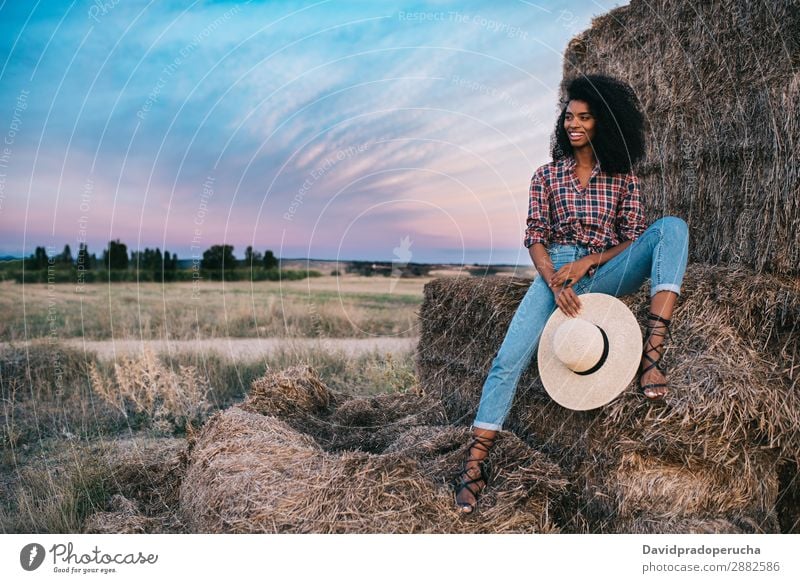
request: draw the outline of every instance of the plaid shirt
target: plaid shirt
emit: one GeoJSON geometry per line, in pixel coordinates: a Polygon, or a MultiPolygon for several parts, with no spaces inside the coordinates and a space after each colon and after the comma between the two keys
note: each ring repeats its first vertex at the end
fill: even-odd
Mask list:
{"type": "Polygon", "coordinates": [[[547,245],[552,243],[585,245],[592,253],[599,253],[626,240],[635,240],[645,231],[646,227],[639,189],[638,179],[633,172],[626,174],[612,174],[601,171],[598,162],[593,169],[587,187],[583,189],[574,170],[576,162],[571,156],[543,165],[536,170],[531,181],[529,210],[524,240],[525,247],[530,247],[537,242],[547,245]]]}

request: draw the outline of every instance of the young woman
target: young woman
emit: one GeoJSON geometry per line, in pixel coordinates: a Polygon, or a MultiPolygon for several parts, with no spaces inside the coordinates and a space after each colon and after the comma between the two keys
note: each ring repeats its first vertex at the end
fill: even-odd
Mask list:
{"type": "Polygon", "coordinates": [[[680,290],[688,255],[688,227],[682,219],[664,216],[646,228],[637,178],[631,168],[645,155],[643,117],[632,88],[622,81],[600,74],[576,78],[567,87],[567,101],[557,121],[551,161],[535,170],[530,186],[530,204],[524,241],[538,273],[514,315],[486,379],[475,420],[468,458],[455,486],[456,505],[464,514],[475,510],[478,495],[487,483],[483,462],[510,409],[519,378],[529,364],[547,320],[558,306],[567,316],[575,317],[581,309],[580,294],[597,292],[620,296],[634,293],[650,277],[650,308],[639,377],[640,390],[649,400],[663,399],[668,389],[661,363],[663,343],[680,290]]]}

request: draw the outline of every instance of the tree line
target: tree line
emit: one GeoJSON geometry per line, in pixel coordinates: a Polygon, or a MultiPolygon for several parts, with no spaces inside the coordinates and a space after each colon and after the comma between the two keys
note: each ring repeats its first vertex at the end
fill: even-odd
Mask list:
{"type": "Polygon", "coordinates": [[[33,253],[22,261],[24,271],[10,273],[20,262],[11,262],[3,268],[6,273],[19,281],[25,280],[31,282],[65,282],[76,278],[81,282],[89,282],[107,279],[113,281],[185,281],[198,278],[236,280],[243,279],[262,280],[293,279],[318,275],[318,272],[278,270],[279,260],[270,249],[262,253],[248,246],[245,251],[245,257],[241,260],[234,257],[234,245],[213,245],[203,252],[202,256],[184,262],[180,268],[177,254],[159,248],[129,251],[126,244],[117,239],[110,242],[99,257],[94,253],[90,253],[86,244],[80,243],[75,257],[69,245],[65,245],[61,253],[48,255],[46,247],[36,247],[33,253]]]}
{"type": "MultiPolygon", "coordinates": [[[[154,249],[146,248],[142,251],[132,250],[129,255],[126,244],[118,239],[110,242],[103,251],[101,260],[93,253],[89,253],[87,245],[80,242],[77,256],[73,258],[70,246],[66,245],[60,254],[49,256],[45,247],[36,247],[34,253],[24,260],[26,269],[39,270],[46,269],[50,266],[68,266],[79,267],[85,270],[105,269],[110,271],[131,269],[176,271],[178,267],[178,257],[176,253],[172,254],[167,250],[162,253],[158,246],[154,249]]],[[[241,260],[236,259],[233,253],[234,245],[214,245],[204,251],[199,264],[201,269],[211,271],[232,270],[240,267],[274,269],[278,267],[279,261],[271,250],[266,250],[263,254],[248,246],[245,251],[245,258],[241,260]]]]}

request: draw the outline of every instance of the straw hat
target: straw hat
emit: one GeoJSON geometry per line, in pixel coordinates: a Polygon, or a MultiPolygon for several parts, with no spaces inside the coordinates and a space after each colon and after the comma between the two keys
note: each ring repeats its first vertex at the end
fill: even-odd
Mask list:
{"type": "Polygon", "coordinates": [[[543,385],[550,396],[562,406],[575,410],[590,410],[606,404],[619,395],[629,384],[637,372],[642,354],[642,336],[637,320],[624,303],[610,295],[598,293],[580,294],[581,310],[577,317],[569,318],[559,308],[551,315],[541,335],[538,351],[538,368],[543,385]]]}

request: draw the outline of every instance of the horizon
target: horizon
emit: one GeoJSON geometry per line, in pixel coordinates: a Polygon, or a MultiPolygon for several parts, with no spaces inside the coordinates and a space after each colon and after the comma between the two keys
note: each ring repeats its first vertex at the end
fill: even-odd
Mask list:
{"type": "MultiPolygon", "coordinates": [[[[364,259],[342,258],[335,259],[314,257],[283,257],[275,255],[279,262],[301,261],[316,262],[340,262],[344,263],[353,262],[368,262],[391,263],[397,261],[397,257],[386,259],[364,259]]],[[[442,261],[430,262],[409,261],[405,264],[438,265],[458,265],[503,266],[520,266],[517,264],[510,263],[450,262],[442,261]]],[[[31,259],[31,255],[24,256],[0,255],[0,261],[18,261],[31,259]]],[[[182,257],[177,255],[177,261],[181,262],[194,261],[194,257],[182,257]]],[[[234,258],[241,261],[245,259],[244,255],[237,255],[234,251],[234,258]]],[[[77,250],[73,250],[70,246],[73,256],[73,264],[76,264],[76,256],[77,250]]],[[[97,257],[97,252],[89,249],[89,255],[93,254],[97,257]]],[[[171,250],[166,249],[161,252],[167,251],[172,255],[174,254],[171,250]]],[[[108,247],[101,249],[101,254],[97,259],[102,259],[102,250],[108,247]]],[[[253,251],[262,252],[258,248],[253,251]]],[[[132,250],[128,249],[129,257],[132,250]]],[[[64,250],[62,245],[60,253],[64,250]]],[[[135,248],[133,251],[140,251],[135,248]]],[[[161,248],[152,248],[155,250],[161,248]]]]}
{"type": "Polygon", "coordinates": [[[475,2],[357,3],[228,2],[135,4],[85,2],[79,5],[4,3],[0,9],[0,38],[5,56],[0,73],[4,106],[0,126],[0,256],[28,257],[37,246],[76,247],[83,240],[94,253],[119,238],[134,251],[158,247],[190,260],[213,244],[230,244],[242,254],[247,245],[283,256],[354,261],[389,261],[401,255],[416,263],[531,265],[523,242],[530,175],[549,159],[549,141],[556,118],[563,53],[570,38],[589,27],[592,18],[627,3],[584,0],[564,8],[556,2],[520,3],[499,8],[475,2]]]}

